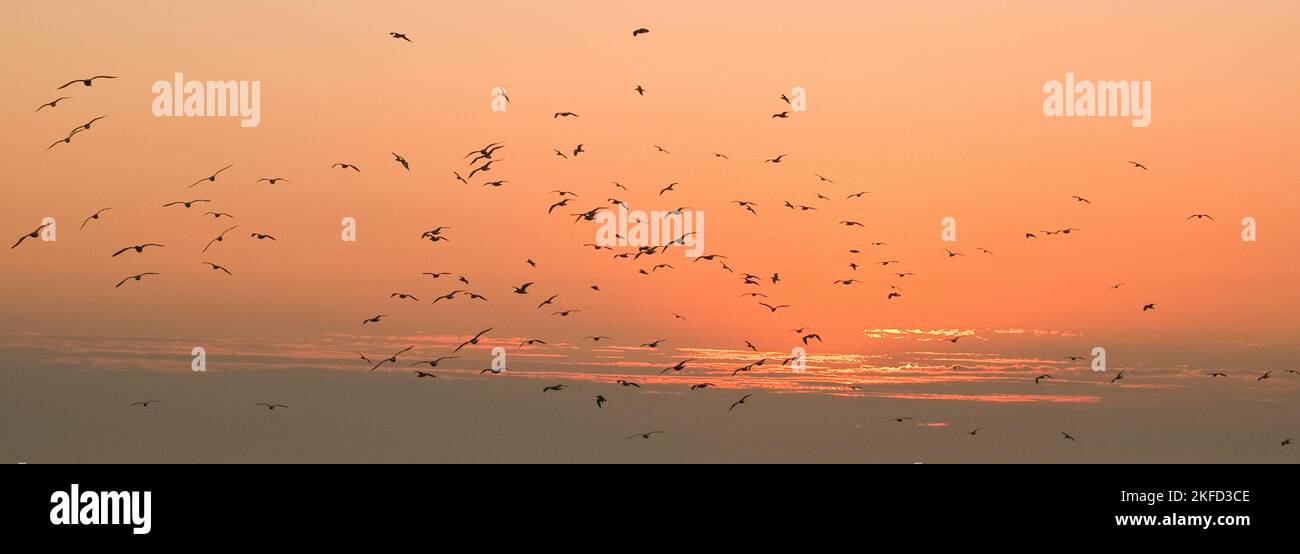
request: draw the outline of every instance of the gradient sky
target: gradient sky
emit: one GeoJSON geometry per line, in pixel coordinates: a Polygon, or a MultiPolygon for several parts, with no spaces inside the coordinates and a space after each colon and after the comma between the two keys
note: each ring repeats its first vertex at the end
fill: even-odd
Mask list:
{"type": "MultiPolygon", "coordinates": [[[[1061,356],[1107,347],[1112,365],[1168,377],[1210,369],[1275,370],[1296,367],[1300,277],[1295,92],[1300,89],[1296,3],[1150,2],[802,2],[754,2],[744,4],[564,2],[395,3],[381,7],[358,2],[232,2],[197,13],[166,2],[9,4],[3,7],[6,86],[1,89],[0,167],[6,168],[0,218],[11,241],[52,215],[60,223],[57,243],[29,242],[0,256],[3,356],[11,364],[36,361],[185,370],[193,344],[239,362],[212,369],[256,369],[258,351],[275,367],[343,365],[357,348],[375,357],[419,340],[419,357],[437,356],[487,326],[502,345],[537,337],[552,342],[519,365],[567,373],[623,364],[646,373],[707,351],[719,372],[753,356],[739,352],[747,339],[775,357],[798,345],[791,328],[811,325],[826,341],[811,346],[812,365],[856,375],[844,382],[874,382],[867,368],[974,366],[985,372],[1062,368],[1061,356]],[[781,284],[749,287],[713,262],[692,263],[677,252],[632,262],[579,246],[594,239],[595,227],[566,215],[602,205],[613,195],[644,211],[688,206],[706,212],[706,251],[725,255],[737,272],[783,276],[781,284]],[[1150,80],[1153,90],[1151,127],[1134,129],[1125,118],[1046,118],[1041,86],[1069,72],[1088,80],[1150,80]],[[261,80],[261,126],[243,129],[231,118],[156,118],[150,86],[179,72],[194,80],[261,80]],[[489,177],[511,181],[502,188],[463,185],[450,172],[466,173],[464,153],[492,142],[507,143],[489,177]],[[798,85],[808,90],[808,111],[780,121],[769,116],[788,107],[776,97],[798,85]],[[200,216],[207,208],[233,213],[240,228],[206,255],[199,251],[229,223],[200,216]],[[44,149],[72,127],[101,114],[109,116],[67,145],[44,149]],[[455,287],[485,294],[490,302],[428,302],[455,287]],[[792,308],[774,314],[739,294],[754,290],[792,308]],[[572,190],[581,197],[549,216],[552,189],[572,190]],[[511,93],[508,112],[491,112],[489,92],[500,85],[511,93]],[[562,320],[535,305],[555,293],[557,307],[584,310],[562,320]],[[69,78],[113,74],[119,79],[55,91],[69,78]],[[958,243],[939,242],[940,219],[958,218],[958,243]],[[168,247],[110,259],[112,251],[141,241],[168,247]],[[338,240],[343,216],[359,220],[358,243],[338,240]],[[1027,241],[1023,233],[1070,226],[1080,233],[1027,241]],[[163,272],[159,279],[112,288],[122,277],[143,271],[163,272]],[[425,270],[469,276],[471,286],[420,277],[425,270]],[[1239,220],[1258,219],[1259,241],[1241,242],[1239,220]],[[661,337],[669,349],[649,353],[619,349],[661,337]],[[159,208],[165,201],[212,198],[202,209],[159,208]],[[586,335],[612,335],[613,350],[590,349],[586,335]],[[420,241],[420,232],[450,225],[445,242],[420,241]],[[81,231],[81,220],[105,205],[116,208],[81,231]],[[589,151],[574,160],[552,155],[580,143],[589,151]],[[758,202],[758,218],[728,202],[740,199],[758,202]],[[185,186],[233,162],[216,182],[185,186]],[[786,200],[820,208],[801,214],[780,207],[786,200]],[[200,266],[205,259],[231,268],[232,278],[200,266]],[[659,263],[677,266],[647,277],[635,271],[659,263]],[[413,292],[422,304],[388,299],[393,291],[413,292]],[[536,281],[532,295],[516,297],[510,287],[536,281]],[[54,109],[32,110],[57,96],[72,96],[54,109]],[[393,315],[378,326],[359,323],[378,312],[393,315]],[[363,173],[330,169],[333,162],[356,163],[363,173]],[[413,166],[404,172],[388,153],[400,152],[413,166]],[[252,231],[276,235],[275,243],[249,240],[252,231]],[[272,186],[255,180],[274,175],[293,181],[272,186]],[[1185,221],[1193,213],[1212,213],[1217,221],[1185,221]],[[841,219],[862,221],[866,229],[835,225],[841,219]],[[414,42],[392,40],[389,31],[406,32],[414,42]],[[957,346],[935,339],[968,334],[957,346]],[[891,282],[904,298],[886,301],[891,282]],[[780,166],[759,162],[786,153],[780,166]],[[968,254],[949,260],[944,247],[968,254]],[[676,193],[655,194],[676,180],[676,193]]],[[[470,372],[487,366],[485,346],[459,367],[470,372]]]]}

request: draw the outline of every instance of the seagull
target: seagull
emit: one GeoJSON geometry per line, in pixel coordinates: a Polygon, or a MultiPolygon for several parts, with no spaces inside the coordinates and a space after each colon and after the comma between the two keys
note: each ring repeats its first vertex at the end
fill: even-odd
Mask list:
{"type": "Polygon", "coordinates": [[[457,352],[465,346],[470,345],[477,345],[481,337],[485,334],[494,328],[489,328],[485,330],[478,333],[474,337],[463,343],[454,350],[453,353],[457,352]]]}
{"type": "Polygon", "coordinates": [[[143,273],[129,276],[121,280],[115,287],[116,288],[121,287],[125,283],[130,280],[140,281],[144,276],[151,275],[160,275],[160,273],[152,272],[143,273]]]}
{"type": "Polygon", "coordinates": [[[458,356],[445,356],[430,360],[425,360],[414,362],[408,366],[411,367],[427,364],[431,367],[437,367],[440,362],[444,360],[458,358],[458,356]]]}
{"type": "Polygon", "coordinates": [[[191,208],[193,204],[198,203],[210,203],[212,200],[202,199],[195,199],[197,200],[185,201],[177,201],[168,203],[163,205],[162,207],[169,207],[175,205],[183,205],[184,208],[191,208]]]}
{"type": "Polygon", "coordinates": [[[222,266],[209,262],[204,261],[200,263],[210,266],[212,270],[216,271],[217,270],[223,271],[229,275],[233,275],[228,269],[222,266]]]}
{"type": "Polygon", "coordinates": [[[548,344],[544,340],[538,339],[528,339],[521,343],[516,349],[521,349],[526,346],[530,346],[534,344],[544,344],[542,345],[548,344]]]}
{"type": "Polygon", "coordinates": [[[528,287],[534,284],[533,282],[527,282],[517,287],[513,287],[514,293],[523,295],[528,293],[527,291],[528,287]]]}
{"type": "Polygon", "coordinates": [[[397,298],[400,300],[404,300],[408,299],[413,300],[418,302],[420,300],[411,294],[399,292],[394,292],[390,294],[390,298],[397,298]]]}
{"type": "Polygon", "coordinates": [[[1120,371],[1110,382],[1112,384],[1124,378],[1124,371],[1120,371]]]}
{"type": "Polygon", "coordinates": [[[747,399],[754,395],[751,394],[747,394],[732,404],[731,405],[728,411],[732,411],[736,407],[740,405],[745,404],[747,399]]]}
{"type": "Polygon", "coordinates": [[[807,345],[810,339],[816,339],[819,343],[823,342],[821,337],[817,333],[814,333],[803,336],[801,340],[802,340],[803,344],[807,345]]]}
{"type": "Polygon", "coordinates": [[[380,323],[383,317],[388,317],[388,314],[380,314],[364,320],[363,320],[362,324],[364,325],[370,323],[380,323]]]}
{"type": "Polygon", "coordinates": [[[1129,161],[1128,163],[1132,164],[1134,168],[1139,168],[1143,170],[1148,170],[1148,168],[1144,165],[1138,162],[1133,161],[1129,161]]]}
{"type": "Polygon", "coordinates": [[[432,373],[421,371],[415,371],[416,377],[419,378],[431,377],[436,379],[438,376],[432,373]]]}
{"type": "Polygon", "coordinates": [[[897,417],[895,418],[891,418],[891,421],[893,421],[897,423],[901,423],[910,420],[914,419],[910,417],[897,417]]]}
{"type": "Polygon", "coordinates": [[[1067,433],[1066,432],[1062,432],[1063,437],[1071,441],[1077,442],[1076,439],[1067,433]]]}
{"type": "Polygon", "coordinates": [[[598,408],[603,408],[604,403],[608,401],[604,396],[600,395],[596,395],[595,400],[596,404],[598,408]]]}
{"type": "Polygon", "coordinates": [[[186,188],[192,188],[205,181],[215,182],[217,176],[222,172],[234,166],[231,164],[226,166],[207,177],[201,179],[190,185],[186,188]]]}
{"type": "Polygon", "coordinates": [[[1290,438],[1286,439],[1281,442],[1281,446],[1287,446],[1292,444],[1292,442],[1290,438]]]}
{"type": "Polygon", "coordinates": [[[268,239],[274,241],[277,239],[275,237],[267,234],[257,233],[255,232],[250,234],[250,237],[259,240],[266,240],[268,239]]]}
{"type": "Polygon", "coordinates": [[[358,166],[352,164],[346,163],[334,163],[330,168],[337,167],[343,169],[351,169],[357,172],[361,171],[358,166]]]}
{"type": "Polygon", "coordinates": [[[392,38],[397,39],[404,40],[408,42],[412,42],[407,36],[407,35],[403,33],[393,32],[389,32],[389,34],[392,38]]]}
{"type": "Polygon", "coordinates": [[[1152,303],[1143,306],[1142,311],[1144,312],[1157,309],[1156,308],[1156,304],[1152,303]]]}
{"type": "Polygon", "coordinates": [[[792,306],[786,305],[781,305],[773,306],[769,304],[760,302],[759,305],[767,308],[773,313],[782,308],[787,308],[792,306]]]}
{"type": "Polygon", "coordinates": [[[1229,376],[1225,373],[1219,372],[1214,372],[1207,375],[1213,378],[1214,377],[1227,377],[1229,376]]]}
{"type": "Polygon", "coordinates": [[[1072,196],[1072,198],[1081,203],[1091,204],[1091,202],[1087,199],[1083,197],[1079,196],[1075,195],[1077,196],[1072,196]]]}
{"type": "Polygon", "coordinates": [[[645,89],[640,85],[639,85],[634,89],[639,95],[643,96],[645,91],[645,89]]]}
{"type": "Polygon", "coordinates": [[[1270,378],[1272,372],[1273,371],[1269,370],[1257,378],[1257,381],[1261,381],[1270,378]]]}
{"type": "Polygon", "coordinates": [[[259,403],[255,405],[264,407],[272,411],[277,408],[288,408],[288,405],[278,404],[259,403]]]}
{"type": "Polygon", "coordinates": [[[112,207],[108,207],[99,210],[84,220],[79,229],[84,229],[87,223],[92,220],[96,220],[100,219],[100,215],[104,212],[113,209],[112,207]]]}
{"type": "Polygon", "coordinates": [[[616,383],[624,387],[628,387],[641,388],[640,385],[634,382],[623,380],[617,380],[616,383]]]}
{"type": "Polygon", "coordinates": [[[24,241],[29,238],[36,238],[40,236],[40,232],[50,225],[47,223],[39,226],[35,230],[20,237],[10,248],[13,249],[20,245],[24,241]]]}
{"type": "Polygon", "coordinates": [[[265,181],[272,185],[276,185],[279,181],[292,182],[287,179],[280,177],[276,177],[272,178],[263,178],[258,180],[257,182],[261,182],[265,181]]]}
{"type": "Polygon", "coordinates": [[[671,152],[658,145],[653,145],[659,152],[663,152],[663,153],[671,155],[671,152]]]}
{"type": "Polygon", "coordinates": [[[397,364],[397,356],[398,356],[408,351],[412,350],[415,346],[409,346],[387,358],[380,360],[372,366],[370,370],[373,371],[385,363],[390,363],[397,364]]]}
{"type": "Polygon", "coordinates": [[[553,115],[553,119],[561,117],[581,117],[577,114],[572,112],[565,111],[563,112],[557,112],[553,115]]]}
{"type": "Polygon", "coordinates": [[[686,360],[679,361],[676,365],[666,368],[660,372],[661,375],[666,373],[669,371],[679,372],[684,369],[687,363],[695,359],[688,359],[686,360]]]}
{"type": "Polygon", "coordinates": [[[395,160],[403,166],[405,170],[410,171],[410,166],[407,160],[402,156],[396,153],[392,153],[395,158],[395,160]]]}
{"type": "Polygon", "coordinates": [[[556,391],[560,391],[564,390],[567,386],[563,384],[558,384],[556,385],[552,385],[544,387],[542,392],[556,391]]]}
{"type": "Polygon", "coordinates": [[[162,402],[159,400],[149,400],[145,401],[139,401],[130,403],[129,406],[138,406],[147,407],[153,403],[157,403],[162,402]]]}
{"type": "Polygon", "coordinates": [[[1187,220],[1194,219],[1208,219],[1212,221],[1215,219],[1213,217],[1207,214],[1193,214],[1188,217],[1187,220]]]}
{"type": "Polygon", "coordinates": [[[653,348],[657,348],[661,342],[665,341],[667,339],[657,339],[657,340],[647,343],[642,344],[639,346],[644,347],[653,348]]]}
{"type": "Polygon", "coordinates": [[[632,36],[635,37],[639,35],[648,33],[650,32],[648,29],[644,28],[637,28],[632,32],[632,36]]]}
{"type": "Polygon", "coordinates": [[[650,431],[650,432],[634,434],[625,438],[627,439],[631,439],[639,437],[643,439],[649,439],[652,435],[659,434],[663,434],[665,431],[650,431]]]}
{"type": "Polygon", "coordinates": [[[763,163],[781,163],[782,159],[787,156],[786,154],[782,154],[774,158],[765,160],[763,163]]]}
{"type": "Polygon", "coordinates": [[[207,244],[203,250],[204,253],[215,243],[224,241],[224,235],[238,226],[233,226],[221,232],[217,237],[213,239],[207,244]]]}
{"type": "Polygon", "coordinates": [[[80,83],[87,87],[93,86],[93,81],[101,78],[108,79],[113,79],[117,78],[116,76],[102,75],[98,75],[93,77],[84,79],[75,79],[57,88],[56,90],[60,90],[76,83],[80,83]]]}
{"type": "Polygon", "coordinates": [[[963,253],[959,252],[954,252],[950,250],[945,249],[945,251],[950,258],[958,256],[965,256],[963,253]]]}
{"type": "Polygon", "coordinates": [[[674,186],[680,183],[674,182],[668,185],[659,191],[658,195],[663,195],[665,192],[674,191],[674,186]]]}
{"type": "Polygon", "coordinates": [[[772,115],[771,118],[779,118],[784,119],[789,117],[789,112],[787,111],[783,111],[772,115]]]}
{"type": "Polygon", "coordinates": [[[1040,384],[1040,381],[1044,379],[1053,379],[1051,375],[1047,374],[1042,374],[1044,375],[1037,376],[1034,380],[1035,384],[1040,384]]]}
{"type": "Polygon", "coordinates": [[[71,97],[59,97],[59,98],[41,105],[35,111],[39,112],[42,109],[46,107],[55,108],[60,101],[65,99],[69,99],[71,97]]]}
{"type": "Polygon", "coordinates": [[[481,166],[470,171],[470,172],[467,178],[473,178],[474,175],[479,172],[487,172],[491,170],[491,164],[501,160],[497,160],[493,159],[486,162],[481,166]]]}
{"type": "Polygon", "coordinates": [[[701,383],[699,384],[695,384],[690,386],[690,390],[693,391],[701,389],[704,389],[715,386],[711,383],[701,383]]]}
{"type": "Polygon", "coordinates": [[[975,436],[981,429],[982,431],[982,427],[979,427],[975,429],[965,434],[967,434],[973,436],[975,436]]]}

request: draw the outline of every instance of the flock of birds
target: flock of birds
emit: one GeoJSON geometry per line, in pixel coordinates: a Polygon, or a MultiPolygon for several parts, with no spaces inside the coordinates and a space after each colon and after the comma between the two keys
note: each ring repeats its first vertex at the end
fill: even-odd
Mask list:
{"type": "MultiPolygon", "coordinates": [[[[497,170],[506,143],[494,142],[465,153],[466,167],[450,171],[453,179],[468,186],[481,175],[480,187],[504,187],[510,180],[493,180],[485,176],[497,170]]],[[[781,283],[781,274],[761,275],[734,271],[726,255],[706,254],[694,258],[690,263],[715,262],[720,270],[735,275],[746,290],[740,297],[754,299],[757,306],[774,313],[792,306],[769,300],[769,295],[749,288],[781,283]]],[[[684,246],[693,233],[685,233],[662,245],[638,246],[632,251],[615,252],[615,246],[590,243],[581,246],[598,251],[612,251],[614,260],[638,260],[667,253],[674,246],[684,246]]],[[[408,362],[409,369],[427,365],[427,370],[411,370],[416,379],[438,379],[432,371],[445,361],[455,359],[464,348],[477,345],[493,328],[478,331],[446,355],[408,362]]],[[[462,295],[470,301],[488,301],[487,295],[467,289],[471,280],[460,274],[455,281],[465,286],[431,298],[432,304],[454,300],[462,295]]],[[[612,210],[614,206],[628,207],[624,201],[612,196],[603,204],[577,212],[563,211],[576,222],[593,222],[602,210],[612,210]]],[[[166,248],[166,244],[151,242],[123,246],[109,256],[141,258],[149,251],[166,248]]],[[[411,345],[387,357],[376,358],[356,353],[371,371],[399,363],[399,358],[415,348],[411,345]]],[[[545,208],[548,215],[568,206],[581,196],[568,190],[552,190],[556,200],[545,208]]],[[[161,204],[162,209],[189,209],[214,203],[214,199],[189,197],[161,204]]],[[[107,116],[98,116],[74,128],[45,149],[70,144],[77,134],[91,130],[93,124],[107,116]]],[[[1075,234],[1083,230],[1069,226],[1024,233],[1024,240],[1075,234]]],[[[447,226],[438,226],[421,233],[420,240],[435,243],[450,240],[447,226]]],[[[216,181],[235,165],[231,163],[185,186],[186,190],[216,181]]],[[[117,288],[163,274],[152,270],[127,275],[113,285],[117,288]]],[[[239,226],[231,224],[210,240],[201,251],[205,254],[226,240],[239,226]]],[[[73,80],[58,87],[59,91],[78,84],[90,88],[97,80],[118,78],[109,74],[73,80]]],[[[565,159],[576,158],[587,151],[581,142],[572,148],[553,149],[554,155],[565,159]]],[[[823,338],[807,326],[791,330],[804,345],[823,338]]],[[[537,282],[528,281],[512,287],[507,293],[519,296],[534,295],[537,282]]],[[[751,199],[738,199],[730,202],[756,217],[762,204],[751,199]]],[[[763,358],[733,370],[732,377],[778,361],[763,358]]],[[[97,210],[82,221],[80,229],[105,219],[112,206],[97,210]]],[[[334,162],[330,168],[361,174],[362,167],[350,160],[334,162]]],[[[38,238],[47,225],[43,225],[20,236],[10,250],[23,246],[25,240],[38,238]]],[[[674,269],[671,263],[661,263],[637,270],[641,276],[674,269]]],[[[663,369],[659,375],[683,372],[694,359],[685,359],[663,369]]],[[[820,208],[784,200],[783,208],[799,212],[816,212],[820,208]]],[[[388,294],[395,301],[424,302],[417,295],[400,291],[388,294]]],[[[59,109],[68,96],[61,96],[39,106],[36,111],[59,109]]],[[[408,172],[413,164],[400,153],[391,152],[392,161],[408,172]]],[[[381,313],[361,320],[360,325],[380,325],[389,314],[381,313]]],[[[223,265],[205,260],[199,263],[231,277],[234,273],[223,265]]],[[[214,209],[201,213],[216,220],[233,219],[231,214],[214,209]]],[[[577,307],[552,310],[553,317],[566,317],[583,311],[577,307]]],[[[894,301],[902,298],[902,289],[891,283],[885,300],[894,301]]],[[[628,435],[626,439],[649,439],[666,431],[656,430],[628,435]]],[[[751,392],[729,404],[728,413],[744,405],[754,396],[751,392]]],[[[248,237],[258,241],[277,241],[271,234],[252,230],[248,237]]],[[[676,181],[658,189],[657,197],[678,193],[676,181]]],[[[835,279],[831,285],[852,286],[865,282],[859,278],[835,279]]],[[[287,177],[258,177],[256,183],[292,183],[287,177]]],[[[555,120],[582,117],[574,111],[558,111],[552,115],[555,120]]],[[[561,392],[569,387],[564,383],[543,386],[542,393],[561,392]]],[[[623,388],[641,388],[642,384],[622,378],[613,383],[623,388]]],[[[420,275],[435,280],[455,275],[451,272],[425,272],[420,275]]],[[[762,159],[761,164],[782,164],[788,153],[762,159]]],[[[549,295],[537,305],[537,310],[554,305],[559,295],[549,295]]],[[[272,411],[289,407],[282,403],[259,403],[255,406],[272,411]]],[[[1208,213],[1189,214],[1186,220],[1215,221],[1208,213]]],[[[642,349],[656,349],[666,339],[658,339],[639,344],[642,349]]],[[[548,344],[543,339],[526,339],[517,348],[548,344]]],[[[950,259],[968,255],[964,252],[945,248],[942,255],[950,259]]],[[[861,190],[844,196],[845,200],[862,199],[872,191],[861,190]]],[[[792,116],[791,108],[771,114],[771,119],[786,119],[792,116]]],[[[893,258],[874,262],[883,269],[902,262],[893,258]]],[[[413,43],[406,33],[390,32],[391,39],[413,43]]],[[[601,393],[594,398],[595,407],[602,409],[609,400],[601,393]]],[[[860,221],[841,220],[836,223],[846,227],[866,227],[860,221]]],[[[819,173],[813,173],[818,183],[837,184],[834,180],[819,173]]],[[[706,382],[689,385],[691,392],[716,386],[706,382]]],[[[900,280],[916,275],[912,272],[902,271],[889,273],[900,280]]],[[[1077,204],[1092,205],[1092,200],[1076,195],[1071,197],[1077,204]]],[[[1054,378],[1049,373],[1034,377],[1034,385],[1054,378]]],[[[147,400],[129,404],[145,408],[161,401],[147,400]]],[[[640,83],[630,90],[643,97],[648,91],[640,83]]],[[[846,266],[855,273],[861,267],[855,257],[846,266]]],[[[782,368],[800,360],[795,356],[780,360],[782,368]]],[[[727,153],[709,152],[711,158],[731,160],[727,153]]],[[[600,335],[583,337],[595,343],[612,338],[600,335]]],[[[1150,171],[1144,163],[1129,161],[1133,169],[1150,171]]],[[[647,34],[650,30],[641,27],[631,32],[634,38],[647,34]]],[[[1141,305],[1142,313],[1156,310],[1155,302],[1141,305]]],[[[651,145],[659,154],[674,155],[661,145],[651,145]]],[[[629,191],[620,182],[611,182],[614,191],[629,191]]],[[[1126,377],[1122,370],[1110,380],[1113,385],[1126,377]]],[[[980,246],[976,250],[984,256],[994,256],[994,252],[980,246]]],[[[747,339],[744,347],[758,354],[758,348],[747,339]]],[[[689,207],[683,206],[668,213],[681,216],[689,207]]],[[[1062,430],[1062,439],[1074,442],[1077,438],[1062,430]]],[[[773,98],[790,105],[791,99],[783,94],[773,98]]],[[[500,369],[486,368],[480,374],[500,374],[500,369]]],[[[1271,370],[1257,377],[1258,382],[1271,378],[1271,370]]],[[[984,427],[978,427],[964,434],[975,437],[984,427]]],[[[832,198],[816,193],[817,200],[828,203],[832,198]]],[[[897,423],[912,421],[911,417],[890,418],[897,423]]],[[[1227,377],[1225,372],[1212,372],[1210,378],[1227,377]]],[[[1084,357],[1071,355],[1064,359],[1080,362],[1084,357]]],[[[884,242],[871,242],[873,248],[889,246],[884,242]]],[[[956,344],[963,336],[955,336],[946,340],[956,344]]],[[[859,256],[863,251],[851,248],[849,254],[859,256]]],[[[525,263],[532,268],[538,264],[530,258],[525,263]]],[[[1126,283],[1115,283],[1108,288],[1119,289],[1126,283]]],[[[632,221],[634,225],[649,225],[648,221],[632,221]]],[[[1300,375],[1294,368],[1284,373],[1300,375]]],[[[589,288],[600,292],[598,284],[589,288]]],[[[1290,445],[1290,438],[1280,444],[1290,445]]]]}

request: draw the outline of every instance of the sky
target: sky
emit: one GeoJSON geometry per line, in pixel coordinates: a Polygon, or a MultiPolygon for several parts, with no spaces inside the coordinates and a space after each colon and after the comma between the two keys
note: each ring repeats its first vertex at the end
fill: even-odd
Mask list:
{"type": "Polygon", "coordinates": [[[1300,8],[1293,3],[1133,2],[864,2],[628,3],[232,2],[199,11],[161,2],[89,3],[54,1],[3,6],[5,58],[0,156],[5,182],[0,218],[12,241],[54,217],[56,241],[28,240],[0,256],[0,367],[72,367],[122,371],[189,371],[192,347],[206,348],[210,371],[367,371],[358,353],[377,359],[411,345],[418,348],[379,371],[408,371],[408,361],[443,356],[482,329],[494,330],[440,369],[470,380],[491,363],[491,346],[508,348],[511,376],[601,382],[628,375],[669,387],[707,378],[726,388],[989,402],[1106,404],[1115,387],[1193,389],[1221,370],[1245,397],[1295,394],[1300,279],[1296,138],[1300,64],[1293,55],[1300,8]],[[612,197],[639,211],[686,209],[704,216],[703,251],[726,258],[694,261],[678,247],[634,260],[582,245],[597,241],[597,225],[571,215],[611,204],[612,197]],[[232,117],[157,117],[151,86],[178,73],[187,79],[260,82],[260,120],[253,128],[232,117]],[[1150,81],[1150,126],[1134,127],[1126,117],[1046,117],[1044,85],[1073,73],[1081,81],[1150,81]],[[465,153],[504,142],[490,171],[459,182],[473,168],[465,153]],[[803,374],[778,365],[799,347],[808,351],[803,374]],[[1043,372],[1081,387],[1024,386],[1043,372]],[[1107,350],[1107,372],[1089,368],[1096,346],[1107,350]],[[72,128],[100,115],[93,127],[47,149],[72,128]],[[110,257],[119,249],[147,241],[166,246],[110,257]],[[343,218],[356,221],[357,241],[340,240],[343,218]],[[486,299],[431,300],[459,288],[486,299]],[[1255,220],[1258,240],[1242,241],[1243,218],[1255,220]],[[805,90],[805,112],[779,98],[805,90]],[[497,86],[511,97],[504,112],[492,108],[497,86]],[[732,377],[730,371],[765,357],[770,364],[732,377]],[[945,217],[956,221],[956,241],[942,241],[945,217]],[[163,274],[114,287],[123,277],[147,271],[163,274]],[[578,195],[553,212],[557,189],[578,195]],[[117,76],[59,89],[70,78],[117,76]],[[441,226],[443,241],[421,240],[420,233],[441,226]],[[163,203],[211,199],[188,210],[163,203]],[[232,225],[228,238],[203,252],[209,241],[232,225]],[[656,374],[687,359],[688,371],[656,374]],[[756,202],[754,215],[732,201],[756,202]]]}

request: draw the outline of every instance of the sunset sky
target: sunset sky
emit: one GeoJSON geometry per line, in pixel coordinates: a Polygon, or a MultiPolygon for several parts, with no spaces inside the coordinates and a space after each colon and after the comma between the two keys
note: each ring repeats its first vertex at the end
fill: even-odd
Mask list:
{"type": "Polygon", "coordinates": [[[599,381],[629,375],[668,385],[708,376],[726,387],[804,390],[836,394],[856,383],[869,395],[1105,403],[1114,371],[1128,369],[1123,387],[1194,387],[1221,369],[1247,391],[1267,369],[1280,379],[1258,393],[1295,395],[1300,378],[1281,371],[1300,367],[1300,222],[1296,38],[1300,6],[1293,2],[1024,2],[588,2],[231,2],[198,10],[167,2],[51,2],[5,5],[0,165],[6,177],[0,219],[11,242],[53,216],[57,241],[29,240],[0,256],[0,365],[188,371],[192,346],[208,349],[210,370],[367,370],[355,352],[378,358],[417,344],[402,362],[443,356],[479,330],[495,329],[446,368],[468,380],[490,364],[489,346],[506,345],[516,374],[599,381]],[[677,248],[634,261],[590,248],[598,226],[569,215],[609,204],[608,197],[645,211],[685,207],[705,213],[705,251],[727,259],[693,262],[677,248]],[[231,117],[154,117],[152,84],[178,73],[188,80],[261,81],[260,126],[244,128],[231,117]],[[1071,73],[1083,81],[1151,81],[1151,126],[1135,129],[1126,117],[1050,118],[1043,114],[1043,85],[1071,73]],[[795,376],[778,365],[800,342],[799,326],[823,337],[807,346],[809,372],[795,376]],[[506,143],[490,172],[459,182],[472,168],[462,156],[493,142],[506,143]],[[1088,356],[1097,345],[1106,348],[1111,372],[1097,375],[1065,355],[1088,356]],[[1042,371],[1089,388],[1047,391],[1023,386],[1042,371]],[[794,86],[807,90],[807,111],[772,119],[794,86]],[[764,357],[778,366],[731,378],[731,370],[764,357]],[[657,379],[658,371],[690,357],[694,372],[657,379]],[[65,144],[46,146],[97,115],[106,117],[65,144]],[[492,90],[500,85],[511,97],[506,112],[491,110],[492,90]],[[489,299],[429,302],[457,288],[489,299]],[[957,218],[957,242],[939,240],[944,217],[957,218]],[[109,258],[121,248],[147,241],[167,246],[109,258]],[[580,196],[548,215],[557,188],[580,196]],[[357,220],[357,242],[340,240],[344,217],[357,220]],[[1258,221],[1258,241],[1240,240],[1245,217],[1258,221]],[[147,270],[163,275],[113,288],[120,279],[147,270]],[[56,86],[92,75],[118,76],[60,90],[56,86]],[[430,242],[418,236],[440,225],[448,241],[430,242]],[[226,240],[201,254],[208,241],[234,224],[226,240]],[[212,199],[187,210],[164,202],[212,199]],[[78,229],[84,218],[110,205],[102,218],[78,229]],[[232,163],[215,181],[188,185],[232,163]],[[761,286],[743,284],[742,272],[761,276],[761,286]],[[394,291],[414,294],[420,303],[389,298],[394,291]],[[755,201],[757,217],[731,201],[755,201]],[[773,313],[756,302],[791,305],[773,313]],[[666,338],[657,351],[635,347],[666,338]],[[549,343],[516,349],[530,337],[549,343]],[[665,262],[674,269],[637,274],[665,262]],[[527,296],[511,289],[535,281],[527,296]],[[216,222],[205,211],[235,215],[216,222]],[[420,272],[451,272],[435,281],[420,272]],[[34,108],[67,95],[55,108],[34,108]]]}

